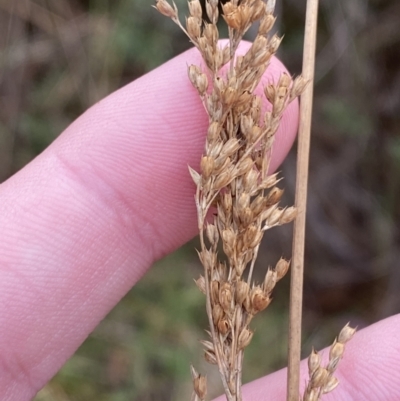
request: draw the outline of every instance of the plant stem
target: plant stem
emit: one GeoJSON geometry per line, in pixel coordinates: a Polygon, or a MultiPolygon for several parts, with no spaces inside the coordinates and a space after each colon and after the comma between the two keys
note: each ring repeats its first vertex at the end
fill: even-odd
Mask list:
{"type": "Polygon", "coordinates": [[[295,204],[298,212],[294,225],[293,256],[291,275],[289,333],[287,401],[296,401],[300,400],[299,393],[300,359],[303,283],[304,259],[305,226],[308,174],[310,140],[313,92],[313,86],[315,59],[316,38],[318,7],[318,0],[307,0],[304,47],[303,54],[303,67],[302,76],[309,83],[301,97],[300,104],[300,117],[298,143],[298,149],[295,204]]]}

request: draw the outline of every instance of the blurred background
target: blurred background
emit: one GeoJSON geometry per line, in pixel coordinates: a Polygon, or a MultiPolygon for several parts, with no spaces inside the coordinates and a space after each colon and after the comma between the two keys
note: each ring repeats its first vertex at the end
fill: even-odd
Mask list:
{"type": "MultiPolygon", "coordinates": [[[[312,345],[319,349],[329,344],[344,324],[349,321],[361,328],[399,311],[400,307],[400,206],[400,11],[398,0],[321,0],[318,39],[307,235],[304,315],[304,357],[309,353],[312,345]]],[[[0,0],[0,181],[5,180],[40,153],[67,125],[98,100],[191,46],[172,21],[158,14],[151,6],[152,0],[0,0]]],[[[195,288],[193,279],[201,272],[194,249],[194,241],[158,263],[106,318],[58,374],[37,396],[35,401],[188,401],[191,391],[188,364],[193,363],[202,371],[206,370],[198,340],[204,337],[206,322],[203,297],[195,288]]],[[[256,334],[247,354],[244,380],[251,380],[285,365],[289,279],[285,278],[276,292],[273,305],[255,320],[256,334]]],[[[299,74],[301,67],[305,0],[277,0],[277,31],[285,35],[279,55],[293,74],[299,74]]],[[[259,269],[261,274],[282,255],[290,257],[291,227],[274,230],[266,236],[259,269]]],[[[295,155],[293,150],[282,167],[287,203],[293,202],[295,155]]],[[[214,370],[209,370],[210,387],[215,395],[221,392],[214,370]]],[[[184,16],[188,10],[185,1],[175,0],[184,16]]]]}

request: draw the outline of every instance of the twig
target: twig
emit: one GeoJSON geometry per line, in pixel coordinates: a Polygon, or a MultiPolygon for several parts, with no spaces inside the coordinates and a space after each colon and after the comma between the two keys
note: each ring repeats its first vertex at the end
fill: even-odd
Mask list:
{"type": "Polygon", "coordinates": [[[318,8],[318,0],[307,0],[307,4],[303,60],[303,77],[309,84],[301,96],[297,168],[295,204],[298,212],[294,225],[293,258],[291,277],[290,319],[289,326],[289,345],[287,401],[299,401],[299,387],[300,365],[302,307],[304,259],[305,227],[308,176],[309,154],[312,109],[313,95],[313,86],[318,8]]]}

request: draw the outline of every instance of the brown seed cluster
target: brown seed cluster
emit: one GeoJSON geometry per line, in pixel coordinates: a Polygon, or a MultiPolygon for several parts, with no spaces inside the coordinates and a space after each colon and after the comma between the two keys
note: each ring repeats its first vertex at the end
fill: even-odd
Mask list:
{"type": "Polygon", "coordinates": [[[352,328],[347,324],[341,331],[338,337],[331,346],[329,354],[329,361],[325,367],[321,366],[321,357],[317,351],[313,350],[308,359],[309,377],[309,381],[303,396],[303,401],[319,401],[323,395],[332,391],[338,386],[339,382],[334,374],[340,361],[343,356],[345,348],[345,344],[350,341],[357,329],[352,328]]]}
{"type": "MultiPolygon", "coordinates": [[[[196,186],[196,202],[201,245],[199,256],[205,272],[195,283],[205,295],[210,328],[210,340],[203,341],[206,360],[218,367],[228,401],[242,401],[241,391],[243,351],[251,341],[253,333],[249,325],[255,315],[269,306],[274,286],[289,270],[289,262],[281,258],[274,268],[268,267],[263,283],[255,283],[252,278],[255,262],[264,232],[270,228],[291,222],[296,216],[295,207],[279,207],[283,191],[277,187],[279,179],[276,174],[268,175],[271,151],[275,135],[286,106],[302,92],[306,84],[301,77],[294,80],[287,74],[282,74],[278,82],[264,87],[264,95],[270,104],[270,111],[261,113],[262,98],[253,93],[282,40],[277,36],[268,37],[275,20],[271,8],[271,3],[260,0],[231,0],[222,5],[223,19],[228,23],[229,41],[223,48],[218,44],[219,36],[217,26],[219,15],[218,0],[206,0],[205,16],[199,0],[189,0],[189,14],[184,27],[180,22],[176,5],[172,6],[165,0],[157,0],[156,8],[179,25],[202,55],[207,71],[203,71],[200,66],[190,65],[188,71],[189,79],[200,95],[209,118],[209,123],[204,151],[200,164],[200,173],[190,168],[190,173],[196,186]],[[234,56],[243,36],[252,24],[259,21],[259,29],[255,40],[244,56],[234,56]],[[216,253],[221,244],[227,260],[221,260],[216,253]],[[214,220],[206,219],[211,209],[216,211],[214,220]]],[[[203,400],[206,393],[206,380],[192,369],[194,385],[193,401],[203,400]]]]}

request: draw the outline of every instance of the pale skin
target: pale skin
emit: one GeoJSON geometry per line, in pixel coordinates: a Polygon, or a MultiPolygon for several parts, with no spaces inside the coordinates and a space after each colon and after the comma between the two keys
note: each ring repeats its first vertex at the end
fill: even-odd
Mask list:
{"type": "MultiPolygon", "coordinates": [[[[193,237],[197,233],[196,212],[193,199],[194,187],[188,174],[187,165],[198,167],[208,120],[197,94],[188,81],[186,70],[188,64],[201,62],[196,50],[191,50],[109,96],[94,106],[72,124],[50,147],[27,166],[0,186],[0,400],[5,401],[28,401],[50,379],[96,326],[156,260],[173,251],[193,237]]],[[[357,333],[348,346],[338,374],[341,384],[338,389],[324,397],[325,401],[400,401],[400,316],[394,316],[357,333]]],[[[282,401],[286,398],[285,371],[281,371],[245,386],[244,401],[282,401]]],[[[284,158],[292,144],[297,130],[298,108],[294,102],[285,113],[274,149],[272,168],[276,168],[284,158]]],[[[265,79],[277,78],[284,67],[274,59],[265,79]]]]}

